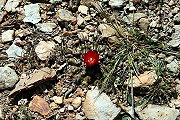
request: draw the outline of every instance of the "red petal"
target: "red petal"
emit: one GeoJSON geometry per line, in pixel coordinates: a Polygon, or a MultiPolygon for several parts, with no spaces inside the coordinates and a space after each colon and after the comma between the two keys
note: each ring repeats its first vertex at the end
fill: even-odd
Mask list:
{"type": "Polygon", "coordinates": [[[93,50],[89,50],[88,52],[84,54],[83,59],[84,57],[84,62],[85,62],[87,66],[93,66],[98,63],[99,59],[99,53],[98,55],[97,51],[93,50]]]}

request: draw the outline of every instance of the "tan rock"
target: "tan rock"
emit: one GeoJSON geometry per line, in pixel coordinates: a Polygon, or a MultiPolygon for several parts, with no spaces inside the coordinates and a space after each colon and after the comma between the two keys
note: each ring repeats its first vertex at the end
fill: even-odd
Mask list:
{"type": "Polygon", "coordinates": [[[87,15],[88,9],[88,7],[84,5],[80,5],[78,8],[78,11],[83,14],[87,15]]]}
{"type": "Polygon", "coordinates": [[[49,41],[48,42],[44,41],[40,41],[36,48],[35,47],[35,51],[37,55],[41,60],[45,60],[49,59],[53,52],[55,47],[54,45],[55,44],[49,41]]]}
{"type": "Polygon", "coordinates": [[[63,102],[63,97],[55,96],[52,98],[56,104],[62,104],[63,102]]]}
{"type": "Polygon", "coordinates": [[[81,97],[77,97],[73,100],[72,104],[75,109],[76,109],[80,106],[82,102],[82,98],[81,97]]]}
{"type": "Polygon", "coordinates": [[[142,74],[139,74],[141,75],[137,78],[135,75],[132,79],[133,81],[133,87],[138,87],[151,85],[156,81],[157,77],[156,73],[154,72],[156,71],[147,71],[142,74]]]}
{"type": "Polygon", "coordinates": [[[15,31],[13,30],[8,30],[2,33],[2,40],[3,44],[4,42],[13,41],[14,39],[14,35],[15,31]]]}
{"type": "Polygon", "coordinates": [[[38,96],[34,96],[32,101],[30,101],[29,106],[28,108],[32,111],[40,113],[42,115],[48,115],[50,111],[50,108],[48,103],[42,98],[38,96]]]}
{"type": "Polygon", "coordinates": [[[99,30],[102,34],[103,39],[104,38],[112,36],[116,34],[116,32],[113,28],[106,24],[100,24],[98,27],[99,30]]]}

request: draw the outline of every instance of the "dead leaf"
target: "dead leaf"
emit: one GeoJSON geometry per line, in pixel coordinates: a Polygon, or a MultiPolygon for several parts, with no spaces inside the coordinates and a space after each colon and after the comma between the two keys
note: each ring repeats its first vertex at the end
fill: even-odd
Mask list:
{"type": "Polygon", "coordinates": [[[20,80],[16,85],[16,86],[11,92],[9,95],[9,97],[14,97],[14,96],[22,91],[35,87],[42,83],[46,81],[53,80],[55,79],[56,75],[56,71],[53,69],[51,69],[47,67],[43,68],[39,69],[41,70],[34,70],[34,72],[32,74],[28,75],[25,76],[20,78],[20,80]]]}
{"type": "Polygon", "coordinates": [[[42,115],[48,115],[50,111],[50,108],[48,103],[42,98],[38,96],[34,96],[33,100],[29,103],[29,109],[32,111],[40,113],[42,115]]]}

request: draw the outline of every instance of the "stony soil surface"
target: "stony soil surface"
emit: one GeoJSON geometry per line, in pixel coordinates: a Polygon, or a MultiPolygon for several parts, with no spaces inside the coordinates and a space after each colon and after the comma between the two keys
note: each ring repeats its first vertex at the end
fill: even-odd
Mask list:
{"type": "Polygon", "coordinates": [[[126,120],[134,118],[138,120],[156,119],[157,120],[176,120],[180,119],[179,115],[180,101],[180,82],[179,78],[180,62],[180,0],[78,0],[0,0],[0,84],[0,120],[71,120],[87,120],[91,119],[100,120],[126,120]],[[94,60],[93,63],[89,63],[89,59],[94,60]]]}

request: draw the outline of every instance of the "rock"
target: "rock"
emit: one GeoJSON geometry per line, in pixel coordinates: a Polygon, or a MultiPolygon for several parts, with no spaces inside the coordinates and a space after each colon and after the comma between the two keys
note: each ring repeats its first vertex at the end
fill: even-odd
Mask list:
{"type": "Polygon", "coordinates": [[[74,19],[74,18],[71,12],[67,10],[63,9],[59,9],[57,12],[57,16],[61,19],[57,19],[60,21],[70,21],[74,19]]]}
{"type": "Polygon", "coordinates": [[[114,8],[118,8],[122,7],[125,2],[125,0],[110,0],[109,3],[110,6],[114,8]]]}
{"type": "Polygon", "coordinates": [[[78,112],[75,117],[76,120],[85,120],[85,117],[80,115],[78,112]]]}
{"type": "Polygon", "coordinates": [[[31,5],[26,5],[24,6],[25,12],[25,18],[22,20],[25,22],[30,22],[34,24],[38,23],[41,19],[39,11],[40,11],[40,8],[38,4],[29,4],[31,5]]]}
{"type": "Polygon", "coordinates": [[[62,113],[66,112],[65,111],[65,108],[61,108],[59,111],[62,113]]]}
{"type": "Polygon", "coordinates": [[[34,96],[32,101],[30,101],[29,106],[28,108],[32,111],[40,113],[42,115],[48,115],[50,111],[50,108],[48,103],[42,98],[36,95],[37,96],[34,96]]]}
{"type": "Polygon", "coordinates": [[[8,13],[5,11],[0,11],[0,24],[4,18],[4,16],[8,13]]]}
{"type": "Polygon", "coordinates": [[[13,30],[8,30],[2,33],[2,43],[12,41],[14,40],[14,35],[15,31],[13,30]]]}
{"type": "Polygon", "coordinates": [[[50,3],[54,4],[61,3],[63,1],[61,0],[49,0],[50,3]]]}
{"type": "Polygon", "coordinates": [[[83,108],[86,116],[88,119],[101,120],[113,120],[119,113],[121,109],[116,107],[111,101],[109,97],[104,93],[100,94],[99,90],[89,90],[86,95],[86,98],[83,104],[83,108]]]}
{"type": "Polygon", "coordinates": [[[73,100],[72,105],[76,110],[78,107],[80,107],[82,100],[82,98],[81,97],[77,97],[73,100]]]}
{"type": "Polygon", "coordinates": [[[180,9],[180,8],[176,7],[172,10],[171,11],[172,14],[177,14],[180,9]]]}
{"type": "Polygon", "coordinates": [[[77,98],[79,95],[80,97],[84,96],[84,93],[82,89],[81,88],[77,88],[74,94],[77,98]]]}
{"type": "Polygon", "coordinates": [[[174,22],[178,24],[180,23],[180,13],[177,13],[174,17],[174,22]]]}
{"type": "Polygon", "coordinates": [[[0,0],[0,12],[4,6],[6,2],[6,0],[0,0]]]}
{"type": "Polygon", "coordinates": [[[166,106],[162,106],[149,104],[146,108],[142,109],[144,107],[142,106],[137,106],[139,107],[135,108],[136,112],[140,118],[140,119],[145,120],[176,120],[177,117],[179,113],[179,110],[178,110],[174,108],[170,108],[166,106]]]}
{"type": "Polygon", "coordinates": [[[77,17],[77,25],[81,26],[80,25],[84,22],[84,20],[79,14],[77,17]]]}
{"type": "Polygon", "coordinates": [[[174,108],[180,108],[180,99],[172,99],[170,104],[172,104],[176,107],[174,108]]]}
{"type": "Polygon", "coordinates": [[[67,107],[68,112],[69,111],[73,111],[74,110],[73,106],[69,105],[67,107]]]}
{"type": "Polygon", "coordinates": [[[35,51],[37,55],[41,60],[45,60],[49,59],[52,54],[52,53],[54,50],[55,46],[52,42],[48,41],[49,42],[44,41],[40,41],[35,49],[35,51]]]}
{"type": "Polygon", "coordinates": [[[18,104],[19,106],[26,105],[29,101],[26,99],[20,99],[18,102],[18,104]]]}
{"type": "Polygon", "coordinates": [[[88,10],[89,8],[88,7],[84,5],[80,5],[78,8],[78,11],[83,14],[87,15],[88,14],[88,10]]]}
{"type": "Polygon", "coordinates": [[[0,90],[14,87],[14,86],[18,81],[19,79],[15,71],[9,67],[0,67],[0,90]]]}
{"type": "Polygon", "coordinates": [[[39,23],[35,25],[37,26],[37,28],[43,32],[53,32],[53,29],[57,27],[58,26],[54,23],[39,23]]]}
{"type": "Polygon", "coordinates": [[[53,110],[58,108],[58,106],[55,102],[51,102],[53,103],[50,103],[50,108],[53,110]]]}
{"type": "Polygon", "coordinates": [[[56,41],[59,43],[62,43],[62,37],[60,36],[55,36],[54,39],[56,41]]]}
{"type": "Polygon", "coordinates": [[[7,55],[8,53],[8,57],[10,60],[14,60],[14,59],[23,57],[23,56],[25,52],[22,48],[19,47],[14,44],[12,44],[6,51],[7,55]]]}
{"type": "Polygon", "coordinates": [[[132,1],[130,1],[129,4],[129,10],[132,11],[136,10],[136,8],[134,6],[132,1]]]}
{"type": "Polygon", "coordinates": [[[3,120],[4,118],[3,107],[4,106],[0,105],[0,120],[3,120]]]}
{"type": "Polygon", "coordinates": [[[12,11],[13,12],[17,11],[16,10],[16,7],[23,1],[21,0],[8,0],[5,6],[5,10],[8,12],[12,11]]]}
{"type": "Polygon", "coordinates": [[[22,74],[20,79],[18,83],[17,83],[15,88],[13,89],[9,95],[10,97],[14,97],[14,96],[22,91],[25,91],[26,90],[37,86],[44,82],[51,80],[54,80],[56,77],[56,71],[53,69],[51,69],[47,67],[43,68],[42,68],[38,70],[34,70],[34,72],[28,75],[24,74],[22,74]]]}
{"type": "Polygon", "coordinates": [[[111,27],[106,24],[100,24],[98,27],[98,29],[101,33],[103,38],[109,37],[115,35],[116,33],[116,31],[111,27]]]}
{"type": "Polygon", "coordinates": [[[166,44],[173,47],[178,47],[180,44],[180,25],[174,25],[175,32],[173,33],[171,37],[173,39],[166,44]]]}
{"type": "Polygon", "coordinates": [[[139,25],[141,29],[145,32],[147,32],[147,31],[149,24],[149,20],[146,18],[141,18],[139,21],[140,24],[139,25]]]}
{"type": "Polygon", "coordinates": [[[179,63],[176,59],[171,62],[172,63],[167,64],[167,68],[171,71],[174,72],[178,72],[179,64],[179,63]]]}
{"type": "Polygon", "coordinates": [[[151,27],[156,27],[158,24],[158,20],[154,20],[148,25],[151,27]]]}
{"type": "Polygon", "coordinates": [[[171,63],[175,57],[176,56],[168,56],[170,57],[166,57],[165,60],[166,62],[171,63]]]}
{"type": "Polygon", "coordinates": [[[154,72],[156,71],[145,71],[142,75],[141,73],[139,77],[138,75],[138,79],[136,76],[133,76],[132,81],[133,79],[133,87],[145,87],[149,85],[151,85],[156,81],[157,77],[156,73],[154,72]]]}
{"type": "Polygon", "coordinates": [[[167,56],[165,54],[161,53],[158,55],[158,58],[165,58],[167,56]]]}
{"type": "Polygon", "coordinates": [[[52,99],[53,99],[56,104],[62,104],[63,102],[63,97],[54,96],[52,99]]]}
{"type": "Polygon", "coordinates": [[[135,14],[131,13],[128,15],[123,17],[123,19],[126,23],[133,24],[131,23],[136,22],[141,18],[143,18],[147,16],[143,13],[133,13],[135,14]]]}

